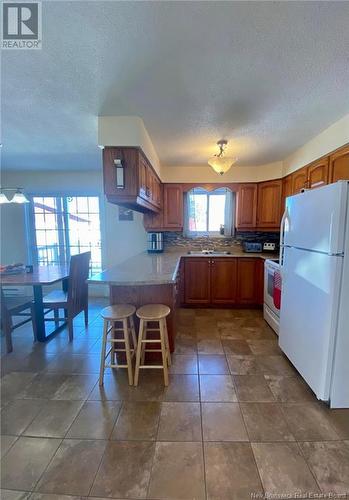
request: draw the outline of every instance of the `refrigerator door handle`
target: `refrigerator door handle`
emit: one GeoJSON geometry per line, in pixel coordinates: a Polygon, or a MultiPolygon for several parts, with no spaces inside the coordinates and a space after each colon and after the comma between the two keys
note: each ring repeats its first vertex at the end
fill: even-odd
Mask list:
{"type": "Polygon", "coordinates": [[[280,236],[279,255],[279,261],[280,269],[282,272],[284,257],[284,234],[285,222],[288,217],[288,212],[287,207],[286,207],[281,220],[280,229],[280,236]]]}

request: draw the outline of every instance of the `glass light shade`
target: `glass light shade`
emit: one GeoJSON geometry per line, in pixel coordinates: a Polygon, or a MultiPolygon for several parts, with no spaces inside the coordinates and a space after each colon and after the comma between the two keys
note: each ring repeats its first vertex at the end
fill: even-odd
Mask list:
{"type": "Polygon", "coordinates": [[[11,203],[20,203],[18,204],[28,203],[30,202],[22,192],[18,191],[17,191],[13,197],[11,201],[11,203]]]}
{"type": "Polygon", "coordinates": [[[0,193],[0,204],[3,204],[10,203],[10,202],[4,193],[0,193]]]}
{"type": "Polygon", "coordinates": [[[214,171],[222,175],[227,172],[236,161],[236,159],[234,158],[213,156],[208,160],[208,164],[212,167],[214,171]]]}

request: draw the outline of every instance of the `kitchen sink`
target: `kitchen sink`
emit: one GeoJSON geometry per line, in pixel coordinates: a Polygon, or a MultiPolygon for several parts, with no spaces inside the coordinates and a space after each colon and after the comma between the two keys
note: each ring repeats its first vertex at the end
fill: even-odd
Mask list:
{"type": "Polygon", "coordinates": [[[205,250],[197,251],[195,250],[194,250],[186,252],[190,255],[213,255],[217,256],[222,255],[229,255],[232,253],[229,251],[223,251],[205,250]]]}

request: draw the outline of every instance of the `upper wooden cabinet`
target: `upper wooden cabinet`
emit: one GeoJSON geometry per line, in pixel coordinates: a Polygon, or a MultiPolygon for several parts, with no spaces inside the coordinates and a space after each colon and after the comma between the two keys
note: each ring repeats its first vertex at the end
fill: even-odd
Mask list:
{"type": "Polygon", "coordinates": [[[183,192],[181,184],[165,184],[163,188],[163,224],[164,228],[172,229],[176,229],[180,230],[183,226],[183,192]]]}
{"type": "Polygon", "coordinates": [[[329,172],[330,182],[336,182],[339,180],[349,180],[349,144],[347,146],[329,156],[329,172]]]}
{"type": "Polygon", "coordinates": [[[308,188],[312,189],[328,184],[329,170],[329,157],[325,157],[316,161],[309,165],[308,169],[308,173],[307,186],[308,188]]]}
{"type": "Polygon", "coordinates": [[[302,191],[300,190],[308,186],[308,167],[304,167],[292,173],[292,194],[296,194],[302,191]]]}
{"type": "Polygon", "coordinates": [[[285,201],[287,197],[292,195],[293,194],[292,187],[292,175],[288,175],[282,179],[282,210],[284,210],[285,206],[285,201]]]}
{"type": "Polygon", "coordinates": [[[130,147],[105,147],[103,151],[103,165],[104,191],[109,201],[118,205],[124,206],[133,210],[143,212],[158,212],[160,207],[160,198],[159,194],[160,180],[140,148],[130,147]],[[117,185],[117,168],[114,160],[121,160],[123,171],[123,186],[117,185]]]}
{"type": "Polygon", "coordinates": [[[250,229],[256,227],[257,203],[257,184],[251,183],[244,184],[240,184],[237,192],[236,211],[236,228],[241,230],[242,229],[250,229]]]}
{"type": "Polygon", "coordinates": [[[278,229],[280,225],[281,211],[282,181],[281,178],[280,180],[276,180],[264,182],[258,184],[257,218],[257,228],[270,229],[278,229]]]}

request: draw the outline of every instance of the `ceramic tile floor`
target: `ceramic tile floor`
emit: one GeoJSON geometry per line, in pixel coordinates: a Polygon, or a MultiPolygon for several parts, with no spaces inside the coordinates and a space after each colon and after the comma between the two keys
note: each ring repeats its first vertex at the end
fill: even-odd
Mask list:
{"type": "Polygon", "coordinates": [[[1,492],[3,500],[13,500],[29,497],[33,500],[56,500],[75,497],[121,498],[242,500],[252,498],[308,498],[323,494],[323,498],[349,498],[349,410],[331,410],[320,404],[278,348],[277,338],[264,321],[260,311],[230,310],[181,309],[178,314],[177,348],[173,358],[169,387],[164,389],[160,372],[142,371],[138,388],[129,387],[125,372],[106,372],[104,388],[97,384],[102,327],[99,311],[106,303],[96,300],[90,305],[90,325],[85,330],[82,317],[76,319],[74,341],[70,344],[65,331],[45,344],[33,344],[28,324],[14,332],[14,353],[2,355],[1,446],[1,492]]]}

